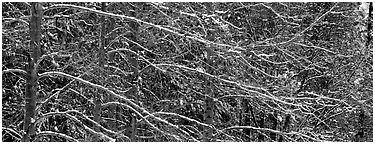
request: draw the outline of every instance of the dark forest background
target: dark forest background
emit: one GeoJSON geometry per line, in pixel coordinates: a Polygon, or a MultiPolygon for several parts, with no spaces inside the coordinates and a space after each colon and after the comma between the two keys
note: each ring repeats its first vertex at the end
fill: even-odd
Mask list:
{"type": "Polygon", "coordinates": [[[281,142],[350,141],[373,141],[373,70],[372,3],[283,3],[279,2],[265,3],[242,2],[230,3],[186,3],[126,2],[48,3],[2,2],[2,141],[133,141],[142,142],[165,141],[249,141],[254,142],[277,141],[281,142]]]}

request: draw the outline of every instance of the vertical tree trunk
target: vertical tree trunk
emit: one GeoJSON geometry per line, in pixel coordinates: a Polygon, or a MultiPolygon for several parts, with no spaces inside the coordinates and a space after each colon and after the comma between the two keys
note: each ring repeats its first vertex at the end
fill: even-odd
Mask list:
{"type": "MultiPolygon", "coordinates": [[[[277,120],[277,113],[270,113],[269,116],[271,123],[271,129],[276,130],[277,130],[278,121],[277,120]]],[[[277,135],[276,133],[271,132],[270,135],[271,140],[276,141],[277,135]]]]}
{"type": "MultiPolygon", "coordinates": [[[[207,95],[205,99],[205,123],[209,125],[213,125],[213,120],[214,114],[213,110],[214,106],[214,101],[213,99],[215,95],[215,89],[214,85],[210,82],[209,78],[206,78],[205,82],[204,82],[206,86],[205,89],[207,95]]],[[[207,72],[210,74],[215,75],[215,71],[214,70],[211,66],[214,66],[213,56],[215,55],[211,45],[207,45],[206,48],[206,54],[207,52],[206,59],[206,63],[210,65],[210,66],[207,67],[207,72]]],[[[206,137],[203,140],[207,142],[210,141],[214,141],[212,136],[213,134],[213,130],[214,129],[210,128],[205,132],[204,136],[206,137]]],[[[213,31],[209,31],[208,34],[207,39],[211,41],[213,41],[215,38],[215,32],[213,31]]],[[[211,9],[210,7],[207,9],[211,9]]]]}
{"type": "MultiPolygon", "coordinates": [[[[107,17],[105,18],[109,21],[106,21],[105,35],[106,33],[106,35],[110,33],[111,33],[109,36],[108,38],[105,38],[105,45],[108,45],[111,40],[116,36],[116,33],[112,33],[110,32],[114,29],[115,29],[116,25],[115,18],[107,17]]],[[[112,127],[114,131],[118,131],[117,119],[118,107],[117,105],[112,105],[110,106],[109,107],[109,115],[112,116],[112,117],[114,121],[113,123],[109,124],[109,127],[112,127]]],[[[109,12],[113,12],[117,7],[114,6],[114,3],[109,3],[106,7],[106,11],[109,12]]],[[[113,97],[108,97],[108,101],[110,101],[111,102],[117,100],[113,97]]]]}
{"type": "MultiPolygon", "coordinates": [[[[251,125],[251,121],[249,111],[247,106],[244,106],[242,116],[243,114],[243,123],[239,125],[244,126],[249,126],[251,125]]],[[[247,137],[244,138],[246,142],[249,141],[251,141],[251,139],[247,139],[251,137],[251,129],[244,129],[243,132],[247,137]]],[[[246,101],[246,99],[243,100],[246,101]]]]}
{"type": "MultiPolygon", "coordinates": [[[[282,131],[286,132],[290,131],[288,129],[291,121],[290,120],[291,116],[292,115],[288,114],[285,116],[285,120],[282,128],[282,131]]],[[[285,139],[283,137],[281,134],[280,137],[278,141],[281,142],[285,139]]]]}
{"type": "MultiPolygon", "coordinates": [[[[128,62],[130,63],[133,74],[130,80],[132,81],[133,89],[133,94],[137,101],[139,101],[139,83],[140,85],[139,78],[139,72],[138,55],[134,54],[129,54],[128,57],[128,62]]],[[[135,136],[137,132],[137,128],[136,124],[137,118],[135,114],[131,114],[131,133],[130,137],[131,141],[136,141],[136,137],[135,136]]],[[[130,38],[131,41],[137,42],[137,37],[138,33],[139,25],[137,22],[131,21],[130,20],[129,25],[132,30],[132,34],[130,38]]],[[[131,7],[129,10],[129,16],[134,17],[136,17],[136,7],[130,4],[129,6],[131,7]]],[[[138,53],[138,47],[136,44],[130,43],[129,45],[131,50],[137,53],[138,53]]]]}
{"type": "Polygon", "coordinates": [[[370,2],[369,5],[369,11],[368,22],[368,26],[367,28],[368,32],[367,37],[366,48],[369,48],[369,46],[372,42],[372,31],[373,19],[372,15],[373,7],[373,2],[370,2]]]}
{"type": "MultiPolygon", "coordinates": [[[[211,92],[210,92],[207,97],[206,95],[205,104],[205,123],[209,125],[213,125],[213,117],[214,115],[213,110],[214,102],[212,97],[210,96],[212,96],[212,92],[211,92]]],[[[206,142],[212,141],[213,130],[212,128],[208,128],[208,130],[206,130],[204,134],[204,139],[202,139],[206,142]]],[[[208,87],[207,89],[209,89],[208,87]]]]}
{"type": "MultiPolygon", "coordinates": [[[[206,78],[205,82],[204,82],[206,86],[205,89],[207,95],[205,99],[205,123],[209,125],[213,125],[213,121],[214,113],[213,111],[214,103],[213,99],[214,95],[214,88],[213,84],[209,81],[209,78],[206,78]]],[[[204,140],[206,142],[213,141],[213,136],[212,138],[213,133],[213,129],[212,128],[208,128],[205,132],[204,137],[205,135],[204,140]]],[[[207,63],[212,66],[212,61],[211,56],[209,51],[213,51],[212,50],[210,46],[207,46],[207,63]]],[[[213,71],[211,67],[208,67],[208,73],[213,74],[213,71]]]]}
{"type": "Polygon", "coordinates": [[[36,94],[37,88],[37,81],[38,77],[37,74],[36,63],[38,60],[41,54],[40,42],[41,36],[41,23],[43,15],[43,9],[41,4],[39,3],[32,3],[31,5],[31,9],[30,32],[30,48],[32,52],[31,59],[29,56],[28,61],[28,63],[26,67],[27,75],[26,81],[25,100],[26,103],[24,108],[25,108],[24,124],[24,128],[23,128],[25,133],[23,137],[22,141],[26,142],[30,141],[30,136],[34,134],[35,134],[35,129],[33,126],[33,124],[35,120],[36,94]]]}
{"type": "MultiPolygon", "coordinates": [[[[102,84],[103,79],[104,75],[103,76],[104,70],[103,72],[105,60],[104,58],[105,50],[104,52],[105,38],[104,40],[105,32],[105,16],[101,16],[100,20],[101,24],[100,30],[99,41],[99,75],[100,79],[97,83],[102,84]]],[[[94,116],[94,121],[100,124],[101,118],[102,97],[102,93],[103,94],[105,93],[100,90],[98,90],[98,94],[96,95],[95,96],[95,105],[93,114],[94,116]]],[[[101,6],[101,10],[104,11],[106,10],[106,5],[104,1],[101,6]]],[[[99,131],[99,127],[95,127],[95,131],[99,131]]]]}
{"type": "MultiPolygon", "coordinates": [[[[256,118],[254,114],[253,108],[249,100],[249,99],[244,98],[246,99],[243,99],[242,106],[244,110],[244,114],[245,112],[246,114],[244,117],[244,123],[242,123],[246,126],[250,126],[252,121],[254,123],[255,127],[259,127],[257,123],[256,118]]],[[[251,135],[251,129],[245,129],[244,132],[246,135],[250,137],[251,135]]]]}
{"type": "Polygon", "coordinates": [[[366,128],[365,121],[365,111],[362,109],[364,108],[362,108],[358,117],[358,125],[359,123],[358,131],[354,138],[354,141],[357,142],[362,142],[365,140],[363,140],[365,137],[365,132],[366,128]]]}
{"type": "MultiPolygon", "coordinates": [[[[258,123],[260,128],[263,128],[264,126],[264,118],[265,118],[263,110],[262,112],[261,110],[258,123]]],[[[258,137],[258,141],[261,142],[265,141],[264,140],[264,136],[263,135],[259,133],[258,137]]]]}

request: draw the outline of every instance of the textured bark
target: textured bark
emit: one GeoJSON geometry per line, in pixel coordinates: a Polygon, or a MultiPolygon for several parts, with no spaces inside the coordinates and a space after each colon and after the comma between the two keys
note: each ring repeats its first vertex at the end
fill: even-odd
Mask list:
{"type": "MultiPolygon", "coordinates": [[[[103,70],[105,61],[104,57],[105,51],[104,53],[105,38],[104,40],[105,32],[105,16],[101,16],[100,20],[101,22],[100,34],[99,39],[99,75],[101,80],[104,77],[103,72],[104,74],[103,70]]],[[[94,116],[94,121],[100,124],[101,120],[101,116],[102,100],[102,94],[104,94],[102,91],[98,90],[99,91],[97,95],[95,95],[95,105],[93,114],[94,116]]],[[[101,6],[101,10],[104,11],[106,10],[106,4],[103,2],[101,6]]],[[[99,131],[99,127],[95,127],[95,131],[99,131]]],[[[100,85],[103,80],[99,81],[100,85]]]]}
{"type": "Polygon", "coordinates": [[[354,137],[354,141],[357,142],[361,142],[365,141],[363,140],[365,137],[366,126],[365,123],[365,112],[362,108],[358,117],[358,124],[359,124],[358,128],[357,132],[358,131],[356,135],[354,137]]]}
{"type": "MultiPolygon", "coordinates": [[[[258,123],[260,128],[264,128],[264,121],[265,115],[264,117],[264,112],[262,112],[264,111],[260,112],[260,114],[258,123]]],[[[258,135],[258,140],[259,142],[263,142],[264,140],[264,136],[261,134],[258,135]]]]}
{"type": "Polygon", "coordinates": [[[31,59],[29,56],[28,61],[28,63],[26,67],[27,74],[26,79],[25,102],[26,102],[24,109],[25,108],[24,124],[24,128],[23,128],[25,133],[23,137],[22,141],[26,142],[30,141],[30,136],[34,135],[35,133],[35,129],[33,126],[33,124],[35,120],[36,95],[37,89],[37,78],[38,80],[37,72],[36,63],[39,58],[41,54],[40,42],[41,36],[41,24],[43,15],[42,11],[43,11],[42,5],[39,3],[32,3],[31,5],[31,9],[30,32],[30,48],[32,52],[31,59]]]}
{"type": "MultiPolygon", "coordinates": [[[[100,68],[104,68],[105,61],[104,56],[105,56],[105,52],[104,48],[105,44],[106,26],[106,18],[105,16],[101,16],[100,20],[101,22],[100,36],[99,51],[99,64],[100,68]]],[[[106,4],[104,1],[101,6],[101,10],[105,12],[106,10],[106,4]]]]}
{"type": "MultiPolygon", "coordinates": [[[[253,108],[249,100],[250,99],[243,99],[242,106],[244,110],[244,114],[245,112],[246,114],[244,118],[244,125],[247,126],[251,126],[252,122],[253,123],[255,127],[259,127],[259,126],[256,120],[256,116],[255,116],[253,108]]],[[[251,131],[253,130],[249,129],[244,129],[244,131],[243,131],[246,135],[250,137],[251,135],[251,131]]]]}
{"type": "MultiPolygon", "coordinates": [[[[214,104],[213,98],[214,94],[214,88],[212,84],[209,80],[208,77],[205,81],[205,86],[206,84],[205,90],[207,95],[205,99],[205,123],[209,125],[213,125],[213,120],[214,114],[213,110],[214,104]]],[[[212,141],[213,141],[212,137],[213,133],[213,129],[212,128],[208,128],[205,132],[203,141],[207,142],[212,141]]],[[[210,57],[209,60],[206,62],[211,65],[212,61],[210,57]]],[[[213,70],[209,70],[209,73],[213,72],[211,71],[213,70]]]]}
{"type": "MultiPolygon", "coordinates": [[[[110,17],[106,17],[107,20],[106,21],[105,33],[106,35],[111,34],[106,38],[105,39],[105,46],[107,46],[111,40],[113,40],[116,35],[116,33],[111,33],[113,29],[117,28],[116,27],[116,24],[115,19],[110,17]]],[[[111,126],[113,131],[118,131],[118,123],[117,118],[118,110],[119,110],[117,105],[110,105],[109,108],[109,116],[114,120],[113,123],[108,124],[110,128],[111,126]]],[[[114,7],[114,3],[109,3],[106,7],[106,11],[108,12],[112,12],[118,7],[114,7]]],[[[116,99],[112,97],[108,97],[108,101],[110,101],[111,102],[116,100],[116,99]]],[[[109,61],[111,58],[108,58],[108,62],[109,61]]],[[[113,58],[114,56],[111,57],[113,58]]],[[[107,77],[106,75],[105,77],[107,77]]]]}
{"type": "MultiPolygon", "coordinates": [[[[290,122],[291,115],[289,114],[288,113],[285,117],[284,123],[282,129],[282,131],[286,132],[290,132],[289,131],[288,129],[291,121],[290,122]]],[[[278,141],[281,142],[285,139],[283,137],[281,134],[280,137],[278,141]]]]}
{"type": "Polygon", "coordinates": [[[368,32],[367,37],[366,48],[370,48],[369,47],[372,42],[372,30],[373,20],[372,16],[373,6],[373,2],[370,2],[369,5],[369,11],[368,22],[368,26],[367,28],[368,32]]]}
{"type": "MultiPolygon", "coordinates": [[[[206,86],[205,89],[207,95],[205,99],[205,123],[209,125],[213,125],[213,120],[214,114],[213,110],[214,106],[214,102],[213,99],[215,95],[215,88],[209,78],[206,78],[204,83],[205,83],[206,86]]],[[[206,56],[206,62],[209,66],[210,65],[208,68],[207,66],[207,72],[210,74],[216,75],[214,70],[211,66],[214,66],[214,63],[213,58],[215,55],[214,51],[210,45],[207,45],[205,50],[206,50],[207,55],[206,56]]],[[[214,129],[210,128],[205,132],[204,136],[205,136],[203,140],[207,142],[210,141],[214,141],[212,135],[213,137],[213,130],[214,129]]],[[[208,40],[213,41],[215,37],[215,31],[210,31],[208,34],[208,40]]],[[[210,7],[207,9],[211,9],[210,7]]]]}
{"type": "Polygon", "coordinates": [[[135,113],[131,114],[131,126],[130,137],[131,141],[136,141],[136,133],[137,127],[136,122],[137,120],[135,114],[133,114],[135,113]]]}
{"type": "MultiPolygon", "coordinates": [[[[139,86],[140,82],[138,81],[139,79],[139,69],[138,56],[134,54],[128,54],[128,63],[130,63],[133,74],[131,78],[129,79],[132,81],[133,89],[133,93],[130,95],[133,95],[136,99],[136,101],[139,101],[139,86]]],[[[137,22],[131,21],[130,20],[129,25],[132,31],[132,34],[129,39],[135,42],[137,42],[137,35],[138,33],[139,25],[137,22]]],[[[136,120],[137,118],[135,115],[131,114],[131,133],[130,137],[131,141],[136,141],[136,137],[135,136],[137,132],[136,120]]],[[[134,17],[136,17],[136,10],[137,8],[132,5],[129,5],[130,9],[129,10],[129,16],[134,17]]],[[[130,43],[130,49],[135,52],[138,53],[138,46],[132,43],[130,43]]]]}
{"type": "MultiPolygon", "coordinates": [[[[213,125],[213,115],[214,117],[213,110],[214,102],[212,97],[208,96],[207,96],[205,100],[205,123],[209,125],[213,125]]],[[[205,132],[204,141],[207,142],[212,141],[213,130],[212,128],[208,128],[205,132]]]]}
{"type": "MultiPolygon", "coordinates": [[[[276,130],[277,130],[278,121],[277,120],[277,113],[272,114],[271,112],[269,115],[269,118],[271,122],[271,129],[276,130]]],[[[270,135],[271,140],[276,141],[277,135],[276,133],[271,132],[270,135]]]]}
{"type": "MultiPolygon", "coordinates": [[[[209,81],[209,79],[208,77],[205,81],[205,86],[206,84],[205,90],[207,95],[205,99],[205,115],[204,120],[205,118],[205,123],[209,125],[213,125],[213,120],[214,114],[213,110],[214,104],[213,98],[214,94],[214,88],[213,84],[209,81]]],[[[206,142],[213,141],[212,137],[213,133],[213,129],[212,128],[208,128],[205,132],[204,135],[204,139],[202,139],[206,142]]],[[[212,63],[212,62],[211,58],[208,58],[207,63],[211,65],[212,63]]],[[[208,72],[212,74],[213,70],[210,69],[212,68],[207,68],[209,69],[208,72]]],[[[210,49],[209,47],[208,49],[210,49]]],[[[210,57],[209,55],[208,57],[210,57]]]]}

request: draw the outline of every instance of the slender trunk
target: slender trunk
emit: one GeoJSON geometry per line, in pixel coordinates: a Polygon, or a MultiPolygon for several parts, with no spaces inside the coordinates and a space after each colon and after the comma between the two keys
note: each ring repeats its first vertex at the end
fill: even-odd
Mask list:
{"type": "Polygon", "coordinates": [[[131,125],[130,138],[132,142],[136,141],[136,132],[137,128],[136,123],[137,119],[136,118],[135,113],[132,113],[131,116],[131,125]]]}
{"type": "Polygon", "coordinates": [[[373,23],[372,20],[373,20],[372,16],[373,6],[373,2],[370,2],[369,5],[369,9],[368,22],[368,26],[367,28],[368,32],[367,37],[366,48],[370,48],[369,47],[372,42],[372,27],[373,23]]]}
{"type": "MultiPolygon", "coordinates": [[[[269,115],[269,116],[271,123],[271,129],[276,130],[277,130],[278,121],[277,120],[277,113],[272,114],[271,112],[269,115]]],[[[271,140],[276,141],[277,135],[276,133],[271,132],[270,135],[271,140]]]]}
{"type": "Polygon", "coordinates": [[[35,134],[35,129],[33,125],[33,124],[35,120],[36,94],[37,88],[37,78],[38,80],[36,64],[41,54],[40,42],[41,36],[41,23],[43,15],[42,11],[43,11],[42,5],[39,3],[32,3],[31,5],[31,9],[30,32],[30,48],[32,52],[32,56],[28,58],[28,65],[26,66],[27,76],[26,81],[25,100],[26,104],[25,105],[24,128],[23,128],[25,133],[23,137],[22,141],[26,142],[30,141],[30,136],[35,134]]]}
{"type": "MultiPolygon", "coordinates": [[[[128,62],[130,63],[133,74],[131,78],[132,83],[133,87],[133,94],[137,101],[139,101],[139,86],[141,82],[138,80],[140,80],[139,75],[139,71],[138,56],[135,54],[129,54],[128,57],[128,62]]],[[[130,138],[132,142],[136,141],[137,125],[136,126],[137,117],[134,115],[136,114],[131,114],[131,133],[130,138]]],[[[139,26],[140,25],[136,22],[133,21],[129,22],[129,25],[132,30],[132,34],[130,38],[131,41],[137,42],[137,38],[139,26]]],[[[129,16],[134,17],[136,17],[136,7],[133,7],[132,5],[128,5],[131,7],[129,11],[129,16]]],[[[130,43],[130,49],[135,52],[138,53],[138,46],[132,43],[130,43]]]]}
{"type": "MultiPolygon", "coordinates": [[[[240,120],[243,121],[239,124],[245,126],[249,126],[250,124],[250,120],[251,122],[250,118],[249,109],[248,99],[244,98],[242,101],[242,106],[241,104],[242,109],[241,114],[242,116],[240,120]]],[[[249,137],[250,137],[250,134],[251,130],[249,129],[245,129],[244,128],[243,133],[249,137]]],[[[247,137],[246,140],[244,141],[247,141],[247,137]]]]}
{"type": "MultiPolygon", "coordinates": [[[[213,124],[213,120],[214,114],[213,110],[214,104],[213,98],[214,94],[214,88],[213,84],[209,81],[209,78],[207,78],[204,83],[205,83],[206,87],[205,88],[206,94],[209,95],[205,97],[205,115],[204,120],[205,118],[205,123],[212,126],[213,124]]],[[[204,135],[204,139],[202,139],[206,142],[213,141],[213,136],[212,138],[213,133],[213,129],[212,128],[208,128],[205,132],[204,135]]],[[[208,58],[207,63],[211,65],[212,61],[211,58],[208,58]]],[[[212,68],[209,68],[208,72],[212,74],[212,70],[209,70],[212,68]]]]}
{"type": "MultiPolygon", "coordinates": [[[[100,79],[97,83],[102,84],[102,80],[104,71],[103,70],[105,61],[104,56],[105,52],[104,51],[105,38],[104,40],[105,30],[105,16],[101,16],[100,21],[101,21],[101,25],[99,39],[99,75],[100,79]]],[[[102,96],[103,92],[99,90],[97,91],[99,91],[97,95],[95,95],[95,105],[93,114],[94,116],[94,121],[100,124],[101,118],[102,99],[102,96]]],[[[104,11],[105,11],[106,7],[106,4],[103,2],[101,6],[101,10],[104,11]]],[[[95,131],[99,131],[99,127],[95,127],[95,131]]]]}
{"type": "Polygon", "coordinates": [[[363,142],[365,137],[365,129],[366,131],[365,122],[365,112],[362,108],[358,117],[358,122],[359,126],[358,127],[358,131],[354,138],[354,141],[357,142],[363,142]]]}
{"type": "MultiPolygon", "coordinates": [[[[263,110],[262,112],[261,110],[258,123],[260,128],[263,128],[264,126],[264,118],[265,118],[263,110]]],[[[264,140],[264,136],[263,135],[259,133],[258,137],[258,141],[261,142],[265,141],[264,140]]]]}
{"type": "Polygon", "coordinates": [[[253,106],[249,103],[248,102],[249,106],[249,111],[251,115],[251,118],[253,122],[256,127],[259,127],[258,123],[257,123],[253,108],[253,106]]]}
{"type": "MultiPolygon", "coordinates": [[[[213,99],[215,95],[215,89],[214,85],[210,82],[209,78],[206,78],[205,82],[204,82],[206,86],[205,89],[207,95],[205,99],[205,123],[209,125],[213,125],[213,120],[214,114],[213,110],[214,106],[214,101],[213,99]]],[[[212,46],[208,45],[207,45],[205,51],[206,49],[206,62],[209,66],[207,68],[207,72],[210,74],[215,75],[215,70],[211,67],[214,66],[213,56],[215,56],[214,49],[213,51],[212,46]]],[[[203,140],[207,142],[210,141],[214,141],[213,137],[213,130],[214,129],[210,128],[205,132],[204,136],[206,137],[203,140]]],[[[207,39],[211,41],[213,41],[215,38],[215,33],[214,31],[210,31],[208,36],[207,39]]]]}
{"type": "MultiPolygon", "coordinates": [[[[209,96],[206,97],[205,102],[205,123],[209,125],[213,125],[213,117],[214,115],[213,110],[214,102],[212,97],[211,96],[212,93],[210,93],[209,96]]],[[[204,137],[204,141],[207,142],[212,141],[213,129],[211,128],[207,128],[209,129],[205,131],[204,137]]]]}
{"type": "MultiPolygon", "coordinates": [[[[256,128],[257,126],[258,128],[258,125],[255,118],[256,118],[253,111],[253,108],[249,100],[249,99],[244,98],[246,99],[243,99],[242,104],[243,110],[244,108],[244,112],[246,115],[244,117],[244,121],[243,125],[247,126],[251,126],[251,122],[253,122],[256,128]]],[[[253,130],[249,129],[244,129],[243,132],[249,137],[251,137],[251,131],[253,130]]]]}
{"type": "MultiPolygon", "coordinates": [[[[286,132],[290,131],[288,129],[291,121],[290,120],[291,116],[292,115],[288,114],[285,116],[285,120],[282,128],[282,131],[286,132]]],[[[283,137],[281,134],[280,137],[278,141],[281,142],[285,139],[283,137]]]]}
{"type": "MultiPolygon", "coordinates": [[[[108,45],[109,41],[113,40],[113,39],[116,35],[116,33],[112,33],[110,32],[114,29],[115,29],[116,24],[115,19],[110,17],[106,17],[106,18],[108,21],[106,22],[105,35],[111,33],[107,39],[106,37],[105,40],[105,45],[108,45]]],[[[117,105],[111,105],[109,108],[109,115],[113,117],[114,122],[110,124],[108,125],[113,128],[114,131],[118,131],[117,119],[118,107],[117,105]]],[[[109,12],[113,12],[114,8],[113,4],[109,3],[106,7],[106,11],[109,12]]],[[[113,97],[108,97],[108,101],[110,101],[111,102],[117,100],[113,97]]]]}

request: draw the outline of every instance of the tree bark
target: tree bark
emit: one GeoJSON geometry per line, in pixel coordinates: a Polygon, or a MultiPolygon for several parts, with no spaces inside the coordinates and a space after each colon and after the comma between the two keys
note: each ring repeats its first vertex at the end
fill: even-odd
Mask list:
{"type": "MultiPolygon", "coordinates": [[[[204,82],[206,86],[205,89],[207,95],[205,99],[205,123],[209,125],[213,125],[213,120],[214,114],[213,110],[214,104],[213,96],[214,98],[214,88],[213,84],[209,81],[209,78],[206,78],[205,82],[204,82]]],[[[213,133],[213,129],[212,128],[208,128],[205,133],[204,135],[204,139],[202,139],[206,142],[209,142],[213,140],[212,137],[213,133]]],[[[207,64],[208,63],[210,66],[213,63],[210,55],[208,54],[207,64]]],[[[212,68],[209,67],[208,69],[208,73],[213,74],[213,72],[212,68]]],[[[207,47],[207,49],[212,49],[209,47],[207,47]]],[[[211,50],[206,50],[209,51],[211,50]]]]}
{"type": "MultiPolygon", "coordinates": [[[[205,103],[205,123],[209,125],[213,125],[213,117],[214,115],[213,110],[214,102],[212,97],[211,96],[212,93],[210,93],[209,96],[206,96],[205,103]]],[[[208,128],[205,132],[204,137],[203,141],[208,142],[212,141],[213,130],[212,128],[208,128]]]]}
{"type": "MultiPolygon", "coordinates": [[[[244,125],[247,126],[251,126],[251,123],[254,123],[255,127],[259,127],[258,123],[257,123],[255,114],[254,113],[253,107],[250,101],[250,100],[245,98],[244,100],[243,98],[242,104],[243,110],[244,108],[244,113],[246,113],[245,117],[244,118],[244,125]]],[[[251,135],[251,131],[253,130],[249,129],[244,129],[243,131],[246,135],[250,137],[251,135]]]]}
{"type": "Polygon", "coordinates": [[[30,25],[30,50],[32,51],[32,55],[28,59],[28,63],[26,67],[27,74],[26,78],[25,101],[26,103],[24,108],[25,110],[24,123],[23,128],[25,133],[24,134],[22,141],[27,142],[31,140],[30,136],[34,135],[35,133],[35,128],[33,124],[35,120],[36,97],[37,87],[37,82],[38,78],[36,64],[41,54],[40,42],[41,36],[41,25],[43,14],[43,9],[41,4],[39,3],[32,3],[31,6],[31,17],[29,27],[30,25]]]}
{"type": "MultiPolygon", "coordinates": [[[[104,57],[105,52],[104,49],[105,41],[104,37],[105,33],[105,16],[101,16],[100,21],[101,23],[99,41],[99,76],[101,80],[97,83],[101,84],[103,81],[103,80],[104,74],[103,76],[104,70],[103,72],[105,60],[104,57]]],[[[100,124],[101,120],[101,116],[102,100],[102,95],[105,93],[100,90],[99,89],[97,95],[95,95],[95,105],[93,114],[94,116],[94,121],[100,124]]],[[[104,2],[102,3],[101,4],[101,10],[105,12],[106,10],[106,3],[104,2]]],[[[100,129],[97,125],[95,128],[96,131],[100,131],[100,129]]]]}
{"type": "Polygon", "coordinates": [[[369,47],[372,42],[372,30],[373,20],[372,16],[373,6],[373,2],[370,2],[369,5],[369,11],[368,22],[368,26],[367,28],[368,32],[367,37],[366,48],[370,48],[369,47]]]}
{"type": "MultiPolygon", "coordinates": [[[[270,113],[269,116],[271,123],[271,129],[276,130],[277,130],[278,121],[277,120],[277,113],[270,113]]],[[[271,140],[276,141],[277,135],[276,133],[271,132],[270,135],[271,140]]]]}
{"type": "MultiPolygon", "coordinates": [[[[133,93],[130,95],[134,95],[134,96],[136,99],[136,101],[139,101],[139,86],[141,82],[139,80],[139,70],[138,55],[134,54],[128,54],[128,62],[130,63],[133,74],[131,78],[130,79],[133,86],[133,93]]],[[[137,123],[136,125],[137,118],[135,114],[131,114],[131,131],[130,138],[132,142],[136,141],[136,136],[135,138],[137,131],[137,123]]],[[[130,20],[129,25],[132,31],[132,34],[129,39],[135,42],[137,42],[137,37],[138,33],[139,25],[137,22],[131,21],[130,20]]],[[[137,8],[130,4],[129,5],[130,7],[129,12],[129,16],[134,17],[136,17],[136,10],[137,8]]],[[[138,47],[136,44],[132,43],[129,44],[131,50],[137,53],[139,52],[138,47]]]]}
{"type": "MultiPolygon", "coordinates": [[[[205,89],[207,95],[205,99],[205,123],[209,125],[213,125],[213,121],[214,113],[213,109],[214,107],[214,101],[213,99],[215,95],[215,88],[209,78],[206,78],[204,83],[205,83],[206,86],[205,89]]],[[[207,68],[207,72],[210,74],[215,75],[215,72],[213,68],[211,67],[214,65],[213,56],[215,55],[214,50],[213,50],[211,45],[206,45],[206,50],[205,48],[206,54],[206,62],[209,66],[207,68]]],[[[212,135],[213,137],[213,130],[214,129],[210,128],[204,133],[205,138],[203,139],[205,142],[214,141],[212,135]]],[[[207,38],[208,40],[213,41],[215,38],[215,31],[209,31],[208,34],[207,38]]],[[[207,9],[211,9],[210,7],[207,9]]]]}
{"type": "MultiPolygon", "coordinates": [[[[115,36],[116,38],[116,33],[111,31],[116,28],[116,23],[115,19],[110,17],[106,17],[107,21],[106,19],[105,35],[111,34],[106,38],[105,39],[105,45],[108,45],[110,41],[114,39],[115,36]]],[[[117,115],[119,110],[117,105],[111,105],[110,107],[109,105],[110,112],[109,110],[109,115],[113,117],[114,122],[109,124],[109,127],[112,127],[114,131],[118,131],[118,126],[117,115]]],[[[106,7],[106,11],[112,13],[117,7],[114,6],[114,3],[108,3],[108,4],[106,7]]],[[[108,97],[108,101],[113,102],[111,101],[116,101],[116,99],[112,97],[108,97]]],[[[108,62],[110,59],[112,58],[108,58],[108,62]]],[[[114,57],[113,55],[112,59],[114,57]]],[[[106,75],[105,77],[107,77],[106,75]]]]}
{"type": "MultiPolygon", "coordinates": [[[[285,120],[282,128],[282,131],[286,132],[290,132],[289,131],[288,129],[291,122],[290,120],[291,116],[292,115],[288,114],[285,116],[285,120]]],[[[285,139],[283,137],[281,134],[278,141],[281,142],[285,139]]]]}
{"type": "MultiPolygon", "coordinates": [[[[264,117],[265,119],[264,113],[262,110],[259,114],[259,119],[258,123],[260,128],[264,128],[264,117]]],[[[264,136],[263,135],[259,133],[258,137],[258,141],[261,142],[265,141],[264,140],[264,136]]]]}
{"type": "Polygon", "coordinates": [[[358,131],[356,135],[354,137],[354,141],[356,142],[360,142],[364,141],[365,135],[366,126],[365,125],[365,111],[362,109],[364,108],[362,108],[358,117],[358,124],[359,124],[358,128],[357,132],[358,131]]]}

